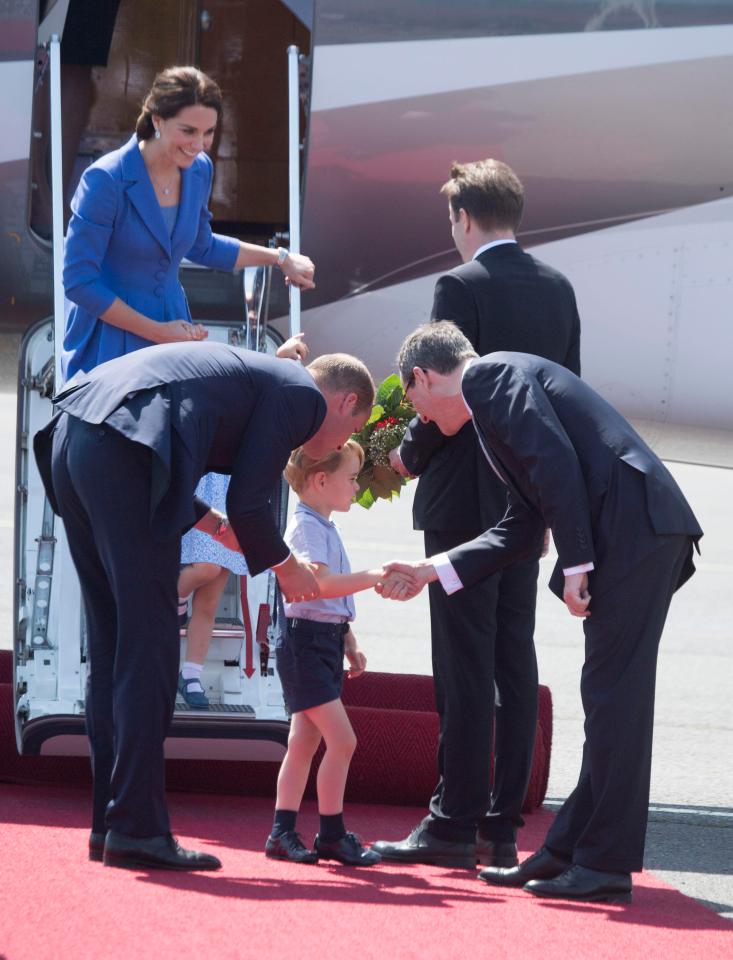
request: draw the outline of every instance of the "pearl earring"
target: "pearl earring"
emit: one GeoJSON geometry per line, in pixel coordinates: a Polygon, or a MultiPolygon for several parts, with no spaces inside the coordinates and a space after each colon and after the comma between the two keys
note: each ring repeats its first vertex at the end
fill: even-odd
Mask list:
{"type": "Polygon", "coordinates": [[[155,135],[155,139],[159,140],[161,136],[160,132],[161,131],[157,128],[156,127],[154,137],[155,135]]]}

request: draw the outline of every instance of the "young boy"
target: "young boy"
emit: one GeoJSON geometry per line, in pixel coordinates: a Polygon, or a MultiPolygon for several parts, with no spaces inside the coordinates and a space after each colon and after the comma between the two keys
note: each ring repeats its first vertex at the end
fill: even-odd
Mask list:
{"type": "Polygon", "coordinates": [[[353,573],[337,528],[330,518],[333,511],[348,511],[358,488],[356,479],[364,459],[363,449],[353,440],[317,462],[296,449],[285,471],[286,479],[300,498],[284,538],[295,554],[314,565],[321,596],[311,601],[285,604],[287,626],[281,646],[277,649],[277,663],[285,698],[292,717],[287,752],[279,772],[274,824],[266,845],[266,856],[304,863],[315,863],[319,858],[336,860],[347,865],[369,866],[379,862],[380,855],[364,847],[353,833],[347,833],[343,818],[343,797],[350,761],[356,746],[355,736],[341,699],[344,655],[349,663],[348,677],[358,677],[366,668],[366,658],[360,650],[350,625],[355,615],[353,593],[373,587],[384,577],[382,569],[353,573]],[[320,826],[312,850],[306,848],[294,827],[314,754],[323,736],[327,747],[316,777],[320,826]]]}

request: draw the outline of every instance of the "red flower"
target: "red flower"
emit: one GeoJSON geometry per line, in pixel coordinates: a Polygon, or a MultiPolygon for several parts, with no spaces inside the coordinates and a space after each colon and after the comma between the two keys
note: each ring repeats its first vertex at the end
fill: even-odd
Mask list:
{"type": "Polygon", "coordinates": [[[381,420],[376,423],[373,428],[373,432],[383,429],[389,426],[397,425],[399,422],[396,418],[389,416],[381,420]]]}

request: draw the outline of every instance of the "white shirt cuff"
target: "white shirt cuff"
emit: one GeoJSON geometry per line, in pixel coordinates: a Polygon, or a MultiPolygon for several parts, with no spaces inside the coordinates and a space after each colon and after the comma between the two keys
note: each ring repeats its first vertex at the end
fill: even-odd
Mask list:
{"type": "Polygon", "coordinates": [[[594,569],[594,562],[589,562],[584,564],[579,565],[569,568],[564,568],[562,573],[566,576],[574,575],[575,574],[589,572],[594,569]]]}
{"type": "Polygon", "coordinates": [[[440,582],[448,596],[463,588],[463,584],[451,563],[446,553],[442,553],[428,559],[433,566],[440,582]]]}
{"type": "Polygon", "coordinates": [[[287,557],[284,560],[272,565],[270,569],[275,570],[277,569],[289,560],[292,555],[292,552],[289,552],[287,557]]]}

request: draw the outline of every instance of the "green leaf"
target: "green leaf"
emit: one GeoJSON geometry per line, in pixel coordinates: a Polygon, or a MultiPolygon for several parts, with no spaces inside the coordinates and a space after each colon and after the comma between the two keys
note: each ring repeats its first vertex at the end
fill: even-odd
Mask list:
{"type": "Polygon", "coordinates": [[[388,416],[393,417],[397,411],[402,400],[403,392],[401,384],[398,383],[394,390],[389,394],[384,402],[384,408],[388,416]]]}
{"type": "Polygon", "coordinates": [[[377,404],[384,406],[387,400],[394,395],[396,388],[402,395],[402,387],[398,376],[394,374],[385,379],[380,385],[377,390],[376,399],[377,404]]]}
{"type": "Polygon", "coordinates": [[[366,509],[370,509],[375,502],[375,500],[369,488],[366,488],[361,494],[356,497],[355,502],[366,509]]]}
{"type": "Polygon", "coordinates": [[[376,404],[373,408],[370,416],[364,428],[368,427],[379,420],[384,415],[385,411],[383,406],[376,404]]]}

